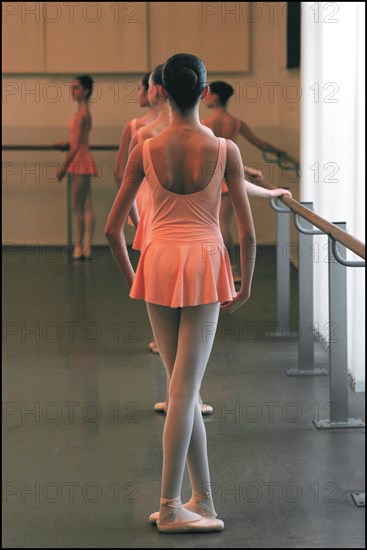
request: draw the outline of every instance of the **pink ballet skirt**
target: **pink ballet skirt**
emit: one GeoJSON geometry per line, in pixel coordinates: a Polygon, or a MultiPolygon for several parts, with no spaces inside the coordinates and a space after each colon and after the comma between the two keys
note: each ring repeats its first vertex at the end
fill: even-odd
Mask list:
{"type": "Polygon", "coordinates": [[[149,234],[143,246],[136,273],[130,293],[131,298],[174,308],[219,302],[231,301],[236,295],[228,252],[225,248],[219,226],[219,212],[221,196],[221,187],[226,159],[226,139],[218,138],[219,148],[217,165],[212,178],[206,187],[197,192],[184,195],[171,192],[163,187],[156,176],[150,153],[150,139],[145,141],[143,148],[144,171],[152,194],[152,220],[149,234]]]}
{"type": "Polygon", "coordinates": [[[72,161],[68,168],[67,173],[78,175],[83,175],[98,176],[98,171],[97,166],[93,157],[89,150],[90,148],[81,146],[72,161]]]}
{"type": "MultiPolygon", "coordinates": [[[[98,172],[97,165],[89,149],[88,140],[87,134],[82,140],[78,150],[72,161],[68,167],[67,172],[68,174],[98,176],[98,172]]],[[[69,130],[72,131],[73,127],[76,122],[76,117],[75,115],[69,124],[69,130]]]]}

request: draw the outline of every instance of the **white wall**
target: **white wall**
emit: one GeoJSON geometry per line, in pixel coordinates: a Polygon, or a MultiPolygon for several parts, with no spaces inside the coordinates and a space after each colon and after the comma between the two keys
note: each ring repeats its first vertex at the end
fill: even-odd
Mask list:
{"type": "MultiPolygon", "coordinates": [[[[299,99],[290,101],[287,94],[289,82],[299,84],[299,69],[286,70],[286,34],[285,1],[271,6],[267,3],[256,3],[252,11],[241,11],[241,16],[249,19],[249,34],[248,38],[250,69],[241,73],[209,73],[209,80],[227,80],[236,89],[229,106],[230,112],[246,121],[256,134],[299,158],[299,99]]],[[[3,201],[4,207],[3,236],[4,242],[33,243],[66,243],[65,199],[65,182],[60,185],[53,181],[57,163],[62,161],[64,154],[60,152],[41,153],[6,153],[4,159],[6,168],[3,179],[3,201]]],[[[74,73],[68,74],[10,74],[4,75],[3,82],[4,89],[3,106],[4,143],[50,144],[56,141],[68,139],[67,124],[76,109],[70,98],[69,87],[74,73]]],[[[92,74],[96,81],[96,91],[91,106],[93,121],[91,144],[117,144],[123,125],[132,118],[142,114],[137,105],[136,91],[140,73],[92,74]]],[[[106,244],[103,229],[116,192],[112,174],[115,153],[98,153],[94,154],[102,169],[102,178],[93,183],[93,194],[97,221],[95,239],[96,244],[106,244]]],[[[258,243],[275,243],[275,215],[265,200],[252,199],[258,243]]],[[[281,171],[273,170],[273,165],[264,165],[261,152],[242,138],[239,143],[245,162],[261,166],[267,179],[278,185],[289,185],[298,199],[298,182],[285,181],[281,171]]],[[[211,35],[213,53],[218,48],[219,38],[231,40],[236,14],[223,12],[230,5],[218,3],[212,5],[222,7],[215,15],[218,24],[222,25],[222,36],[211,35]]],[[[233,57],[240,59],[243,55],[246,68],[248,51],[238,41],[232,41],[233,57]]],[[[69,27],[83,40],[82,26],[78,29],[76,19],[69,27]]],[[[161,36],[150,33],[149,40],[159,42],[161,36]]],[[[133,231],[127,228],[127,240],[132,241],[133,231]]],[[[174,38],[176,31],[173,27],[165,30],[174,38]]],[[[103,37],[96,36],[102,48],[103,37]]],[[[111,56],[118,58],[118,52],[111,51],[111,56]]],[[[148,9],[155,9],[153,1],[148,9]]],[[[201,115],[208,115],[204,107],[201,115]]],[[[243,9],[248,3],[239,3],[243,9]]],[[[234,224],[232,233],[237,237],[234,224]]],[[[120,71],[126,71],[122,63],[120,71]]],[[[140,41],[138,32],[135,40],[140,41]]]]}
{"type": "MultiPolygon", "coordinates": [[[[361,99],[364,95],[364,4],[358,2],[322,3],[303,2],[302,7],[302,59],[301,84],[304,92],[301,115],[301,163],[302,167],[301,198],[305,201],[313,201],[315,212],[332,222],[346,222],[348,232],[364,242],[365,228],[365,178],[363,157],[364,147],[364,108],[361,99]]],[[[364,310],[361,306],[364,301],[364,268],[347,268],[348,286],[348,366],[356,390],[364,390],[364,310]]],[[[315,327],[323,339],[328,340],[328,273],[327,236],[314,237],[314,299],[315,327]]],[[[361,259],[350,253],[348,259],[361,259]]]]}

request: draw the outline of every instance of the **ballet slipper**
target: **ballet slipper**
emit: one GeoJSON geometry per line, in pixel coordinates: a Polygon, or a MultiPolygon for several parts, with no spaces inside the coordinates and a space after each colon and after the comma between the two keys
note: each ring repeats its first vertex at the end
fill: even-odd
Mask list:
{"type": "MultiPolygon", "coordinates": [[[[215,520],[211,522],[207,522],[207,526],[216,527],[212,530],[223,530],[224,524],[222,520],[217,519],[217,514],[213,510],[211,506],[207,504],[206,499],[202,500],[194,500],[192,497],[188,502],[183,505],[184,509],[194,513],[199,514],[202,518],[210,520],[215,520]]],[[[149,520],[152,524],[156,524],[159,518],[159,512],[155,512],[149,516],[149,520]]]]}
{"type": "Polygon", "coordinates": [[[207,500],[210,493],[205,493],[208,495],[203,499],[199,500],[196,498],[191,497],[191,498],[188,502],[184,504],[184,508],[200,515],[203,517],[212,518],[216,518],[217,516],[211,504],[208,504],[207,500]]]}
{"type": "MultiPolygon", "coordinates": [[[[200,402],[200,407],[202,415],[208,415],[212,414],[214,409],[211,405],[200,402]]],[[[166,402],[159,402],[154,405],[154,410],[157,412],[162,412],[166,413],[167,411],[166,402]]]]}
{"type": "Polygon", "coordinates": [[[83,252],[83,255],[86,260],[91,260],[91,246],[89,245],[85,245],[83,252]]]}
{"type": "Polygon", "coordinates": [[[166,402],[159,402],[154,405],[154,410],[157,412],[161,412],[166,413],[166,402]]]}
{"type": "Polygon", "coordinates": [[[151,342],[150,341],[149,346],[150,350],[152,353],[159,354],[159,350],[157,345],[155,341],[151,342]]]}
{"type": "Polygon", "coordinates": [[[73,255],[73,260],[78,260],[83,259],[83,255],[81,246],[80,245],[76,245],[74,246],[73,255]]]}
{"type": "Polygon", "coordinates": [[[214,532],[223,530],[224,524],[222,521],[215,518],[203,517],[186,509],[182,505],[179,497],[172,499],[161,499],[161,509],[156,524],[159,531],[163,533],[214,532]],[[168,520],[172,517],[171,521],[168,520]]]}
{"type": "Polygon", "coordinates": [[[213,408],[211,405],[200,402],[200,407],[202,415],[208,415],[212,414],[214,409],[213,408]]]}

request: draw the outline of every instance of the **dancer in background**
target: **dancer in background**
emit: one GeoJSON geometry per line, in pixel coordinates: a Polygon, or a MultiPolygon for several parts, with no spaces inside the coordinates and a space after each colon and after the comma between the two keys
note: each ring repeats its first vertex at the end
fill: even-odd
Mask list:
{"type": "Polygon", "coordinates": [[[224,311],[233,312],[247,301],[250,295],[255,256],[255,233],[244,181],[241,157],[237,146],[231,141],[216,137],[199,122],[199,102],[208,92],[205,66],[201,60],[191,54],[177,54],[164,64],[162,79],[173,113],[172,125],[155,137],[137,145],[130,156],[122,185],[110,212],[105,231],[113,255],[129,287],[131,298],[145,300],[169,382],[167,415],[163,437],[163,462],[160,510],[150,517],[161,532],[170,533],[221,531],[224,523],[217,519],[212,496],[206,441],[206,432],[199,405],[199,389],[212,348],[214,334],[202,339],[202,329],[205,323],[216,327],[221,304],[224,311]],[[123,228],[132,204],[145,175],[148,180],[153,199],[153,216],[151,229],[135,274],[128,256],[123,228]],[[234,205],[240,238],[241,264],[243,278],[240,292],[235,291],[229,259],[219,227],[219,215],[222,180],[224,176],[234,205]],[[182,506],[181,493],[186,460],[192,489],[191,501],[182,506]],[[203,164],[214,167],[212,173],[202,170],[203,164]]]}
{"type": "MultiPolygon", "coordinates": [[[[148,82],[147,98],[156,115],[153,121],[146,125],[139,128],[132,137],[130,143],[129,154],[138,143],[142,143],[146,139],[156,136],[168,126],[171,122],[171,110],[166,98],[162,93],[162,71],[163,65],[159,65],[153,71],[149,77],[148,82]]],[[[145,177],[137,194],[135,202],[138,216],[138,220],[137,229],[132,247],[133,249],[142,251],[150,231],[153,205],[151,191],[145,177]]],[[[149,348],[152,353],[158,354],[159,350],[154,338],[149,344],[149,348]]],[[[134,211],[134,204],[130,214],[134,211]]]]}
{"type": "MultiPolygon", "coordinates": [[[[230,139],[237,144],[239,134],[262,151],[271,151],[278,155],[284,155],[284,151],[259,138],[253,133],[245,122],[236,118],[227,112],[227,104],[234,91],[233,87],[224,81],[215,81],[210,84],[210,90],[205,100],[206,107],[213,111],[210,117],[202,120],[202,123],[212,130],[216,136],[230,139]]],[[[231,225],[233,212],[233,208],[225,181],[223,179],[222,186],[222,199],[220,215],[220,225],[225,245],[230,252],[233,251],[233,242],[231,230],[231,225]]],[[[280,188],[273,190],[269,190],[258,186],[251,182],[246,180],[246,188],[249,195],[264,198],[277,197],[283,195],[291,196],[290,191],[280,188]]],[[[245,176],[251,177],[260,184],[263,180],[263,175],[261,171],[244,165],[245,176]]],[[[236,282],[239,282],[241,276],[238,270],[234,255],[231,258],[234,277],[236,282]]]]}
{"type": "Polygon", "coordinates": [[[73,260],[91,259],[91,247],[95,223],[94,213],[92,207],[90,178],[98,174],[97,167],[88,145],[88,138],[92,125],[89,103],[93,88],[93,79],[87,75],[75,77],[71,84],[72,96],[78,105],[77,111],[69,124],[70,136],[70,142],[60,142],[54,145],[62,149],[69,149],[65,161],[57,170],[57,178],[60,182],[67,173],[71,174],[72,178],[71,192],[72,208],[74,217],[75,239],[73,254],[73,260]]]}
{"type": "Polygon", "coordinates": [[[125,125],[121,134],[120,145],[117,155],[114,167],[114,171],[115,181],[118,188],[120,187],[122,180],[128,157],[131,138],[138,129],[151,123],[157,115],[156,109],[150,105],[148,97],[149,78],[150,74],[148,71],[141,80],[138,87],[138,101],[140,107],[149,107],[148,113],[139,118],[134,118],[125,125]]]}

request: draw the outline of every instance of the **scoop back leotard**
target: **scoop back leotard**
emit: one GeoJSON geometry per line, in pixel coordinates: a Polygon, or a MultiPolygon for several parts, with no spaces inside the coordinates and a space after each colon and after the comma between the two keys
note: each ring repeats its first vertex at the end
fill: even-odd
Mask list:
{"type": "MultiPolygon", "coordinates": [[[[97,176],[98,174],[97,166],[93,157],[89,149],[88,138],[89,131],[83,135],[81,141],[78,151],[74,157],[67,170],[67,173],[78,175],[84,175],[97,176]]],[[[72,133],[77,122],[77,115],[75,115],[69,123],[69,127],[70,133],[72,133]]]]}
{"type": "Polygon", "coordinates": [[[219,224],[219,213],[221,198],[221,187],[226,161],[226,140],[218,137],[219,149],[217,162],[213,177],[206,187],[196,192],[184,195],[172,192],[164,188],[159,181],[155,172],[150,153],[150,139],[145,141],[143,148],[143,157],[144,171],[152,194],[153,210],[151,229],[141,255],[129,297],[136,299],[142,299],[147,302],[175,308],[217,302],[231,301],[236,295],[228,252],[224,246],[219,224]]]}

